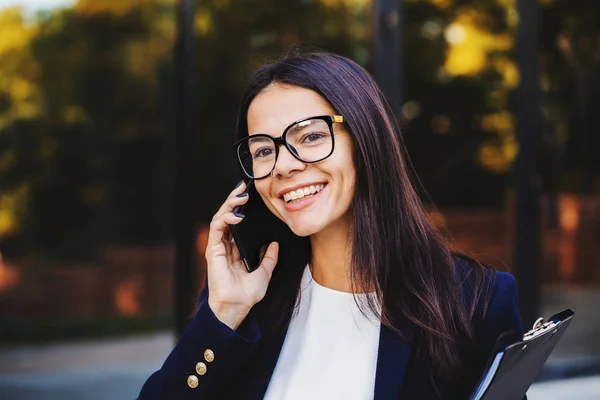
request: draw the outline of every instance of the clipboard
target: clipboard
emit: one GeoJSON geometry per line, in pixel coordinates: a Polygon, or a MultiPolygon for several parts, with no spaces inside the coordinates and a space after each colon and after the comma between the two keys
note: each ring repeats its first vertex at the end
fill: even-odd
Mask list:
{"type": "Polygon", "coordinates": [[[498,339],[494,350],[478,386],[470,397],[471,400],[520,400],[524,398],[528,389],[539,374],[543,366],[574,317],[574,313],[570,308],[554,315],[546,322],[541,317],[535,322],[532,329],[526,333],[521,340],[514,342],[514,336],[509,333],[501,335],[498,339]]]}

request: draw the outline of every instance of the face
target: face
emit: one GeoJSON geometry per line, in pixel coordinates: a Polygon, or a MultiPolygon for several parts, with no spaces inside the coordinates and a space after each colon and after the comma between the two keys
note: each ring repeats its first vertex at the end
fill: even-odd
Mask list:
{"type": "MultiPolygon", "coordinates": [[[[307,236],[335,228],[347,229],[350,219],[350,205],[354,194],[355,172],[353,161],[353,144],[349,133],[343,123],[333,123],[335,146],[333,153],[327,159],[314,163],[305,163],[296,159],[283,145],[279,149],[279,154],[273,173],[265,178],[255,181],[255,186],[267,207],[279,218],[286,223],[296,235],[307,236]],[[321,187],[322,189],[314,194],[306,195],[299,200],[286,201],[290,196],[291,192],[307,188],[312,192],[321,187]]],[[[315,92],[307,89],[289,85],[271,84],[257,95],[250,105],[247,116],[249,135],[266,134],[275,137],[280,137],[285,129],[294,122],[307,117],[338,114],[326,100],[315,92]]]]}

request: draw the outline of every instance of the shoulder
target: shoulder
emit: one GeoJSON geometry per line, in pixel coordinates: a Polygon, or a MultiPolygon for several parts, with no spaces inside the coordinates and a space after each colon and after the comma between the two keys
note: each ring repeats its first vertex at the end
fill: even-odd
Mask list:
{"type": "Polygon", "coordinates": [[[467,307],[472,310],[472,321],[475,335],[477,340],[485,349],[492,348],[497,338],[504,332],[513,331],[517,337],[521,337],[523,333],[522,325],[518,310],[518,293],[516,280],[513,275],[507,272],[496,271],[485,266],[479,265],[474,261],[460,256],[455,256],[455,273],[461,285],[463,294],[467,307]]]}
{"type": "Polygon", "coordinates": [[[518,293],[516,280],[511,273],[494,270],[464,256],[456,255],[454,259],[455,263],[455,275],[458,283],[461,288],[467,306],[474,309],[473,316],[474,320],[480,319],[492,324],[498,323],[507,318],[512,320],[511,326],[520,325],[520,318],[517,322],[518,314],[518,293]]]}

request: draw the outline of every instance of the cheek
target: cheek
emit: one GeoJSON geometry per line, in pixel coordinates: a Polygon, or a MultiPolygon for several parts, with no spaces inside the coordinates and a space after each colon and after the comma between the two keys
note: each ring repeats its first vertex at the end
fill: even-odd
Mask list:
{"type": "Polygon", "coordinates": [[[352,159],[351,158],[347,161],[350,165],[347,169],[344,177],[343,188],[345,200],[345,205],[347,208],[346,212],[351,210],[353,199],[354,201],[356,186],[356,179],[357,179],[355,167],[352,159]]]}
{"type": "Polygon", "coordinates": [[[355,193],[355,188],[353,183],[348,182],[348,184],[344,185],[343,192],[344,190],[343,197],[344,201],[343,203],[346,210],[346,212],[350,210],[354,199],[355,193]]]}
{"type": "Polygon", "coordinates": [[[354,198],[356,177],[355,169],[352,160],[348,157],[343,157],[343,159],[339,160],[337,171],[338,171],[337,177],[338,183],[337,187],[338,211],[343,214],[350,210],[353,199],[354,198]]]}
{"type": "Polygon", "coordinates": [[[354,150],[353,144],[346,134],[342,136],[343,140],[336,141],[336,148],[332,157],[335,157],[335,163],[344,179],[344,187],[348,184],[354,185],[355,175],[354,150]]]}
{"type": "Polygon", "coordinates": [[[348,157],[344,157],[342,164],[341,172],[344,191],[348,192],[349,196],[353,194],[356,180],[356,171],[353,160],[350,155],[348,157]]]}

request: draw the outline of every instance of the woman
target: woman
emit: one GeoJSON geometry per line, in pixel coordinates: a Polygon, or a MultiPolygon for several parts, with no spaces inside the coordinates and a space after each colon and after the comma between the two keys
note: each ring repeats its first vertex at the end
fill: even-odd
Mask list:
{"type": "Polygon", "coordinates": [[[268,209],[297,235],[309,238],[309,251],[278,264],[279,243],[271,242],[257,271],[247,273],[228,234],[228,224],[238,224],[245,216],[232,211],[249,200],[244,183],[236,187],[212,219],[206,252],[208,288],[201,293],[199,311],[160,370],[147,379],[139,399],[455,399],[465,399],[472,392],[498,335],[510,330],[523,334],[516,306],[516,285],[510,273],[495,273],[454,252],[428,220],[424,208],[410,182],[401,137],[384,98],[369,74],[354,62],[326,52],[294,56],[259,68],[250,80],[242,101],[237,128],[239,161],[268,209]]]}

